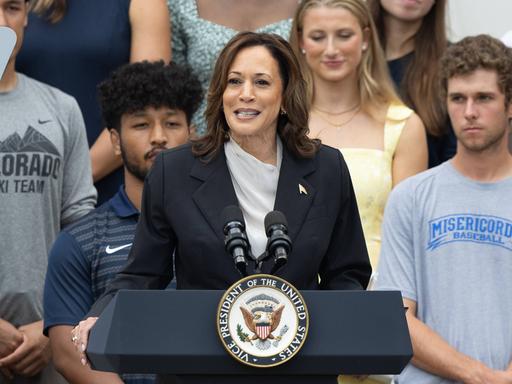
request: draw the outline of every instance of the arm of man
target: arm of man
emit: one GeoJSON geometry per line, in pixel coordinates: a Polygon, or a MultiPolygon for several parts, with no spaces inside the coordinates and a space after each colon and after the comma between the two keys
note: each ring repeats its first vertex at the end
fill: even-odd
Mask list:
{"type": "Polygon", "coordinates": [[[90,261],[82,252],[80,245],[72,234],[64,230],[59,235],[54,243],[50,252],[43,299],[45,319],[45,330],[48,334],[55,367],[66,379],[70,384],[109,383],[123,383],[116,374],[94,371],[80,363],[80,356],[71,339],[71,328],[86,314],[93,302],[94,298],[91,279],[91,266],[90,261]]]}
{"type": "Polygon", "coordinates": [[[10,354],[16,350],[23,341],[23,336],[21,332],[13,325],[7,321],[0,318],[0,358],[4,357],[10,354]]]}
{"type": "Polygon", "coordinates": [[[70,103],[61,109],[67,111],[67,125],[68,133],[65,137],[65,152],[62,179],[63,183],[62,190],[61,217],[61,226],[63,227],[78,219],[86,214],[93,209],[96,202],[96,191],[93,185],[91,173],[91,168],[84,121],[76,100],[70,97],[67,102],[70,103]]]}
{"type": "MultiPolygon", "coordinates": [[[[0,359],[7,356],[16,350],[23,341],[23,336],[21,332],[9,322],[0,318],[0,359]]],[[[6,367],[0,366],[0,373],[10,380],[14,376],[10,369],[6,367]]]]}
{"type": "Polygon", "coordinates": [[[0,366],[8,368],[12,372],[21,376],[30,377],[35,375],[41,371],[49,362],[51,357],[51,352],[48,343],[48,339],[42,334],[43,324],[42,320],[19,327],[19,330],[23,337],[23,341],[14,352],[0,360],[0,366]]]}
{"type": "Polygon", "coordinates": [[[404,299],[404,305],[409,308],[406,314],[407,321],[412,342],[414,354],[412,361],[414,365],[420,368],[436,375],[467,384],[502,383],[500,384],[512,383],[512,371],[496,371],[491,369],[482,363],[458,351],[450,345],[437,333],[430,328],[416,317],[416,302],[408,299],[404,299]]]}
{"type": "Polygon", "coordinates": [[[117,374],[92,370],[89,366],[80,364],[80,356],[71,339],[71,331],[74,327],[70,325],[60,325],[50,328],[49,332],[51,349],[53,354],[53,360],[55,365],[59,371],[66,379],[71,384],[122,384],[123,382],[117,374]]]}

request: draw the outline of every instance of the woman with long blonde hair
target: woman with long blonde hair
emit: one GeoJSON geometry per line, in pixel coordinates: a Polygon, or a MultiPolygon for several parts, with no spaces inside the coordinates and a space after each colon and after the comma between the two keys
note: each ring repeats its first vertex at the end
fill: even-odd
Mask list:
{"type": "Polygon", "coordinates": [[[364,0],[304,0],[297,10],[291,33],[291,44],[300,60],[309,88],[310,114],[310,136],[321,139],[323,143],[340,149],[348,165],[353,181],[372,266],[375,271],[380,247],[380,226],[385,203],[391,188],[405,178],[427,168],[427,153],[424,126],[416,114],[402,103],[394,90],[370,12],[364,0]]]}

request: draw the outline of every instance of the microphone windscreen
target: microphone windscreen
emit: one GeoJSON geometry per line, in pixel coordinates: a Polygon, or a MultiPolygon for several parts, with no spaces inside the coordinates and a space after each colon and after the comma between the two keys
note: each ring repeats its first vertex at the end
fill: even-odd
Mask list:
{"type": "Polygon", "coordinates": [[[272,226],[278,224],[283,225],[286,227],[288,226],[287,221],[283,213],[279,211],[270,211],[265,217],[264,221],[265,231],[268,237],[269,231],[272,226]]]}
{"type": "Polygon", "coordinates": [[[221,213],[222,222],[224,227],[230,222],[236,221],[241,222],[244,226],[245,228],[245,223],[241,209],[238,206],[234,205],[229,205],[231,206],[226,206],[221,213]]]}

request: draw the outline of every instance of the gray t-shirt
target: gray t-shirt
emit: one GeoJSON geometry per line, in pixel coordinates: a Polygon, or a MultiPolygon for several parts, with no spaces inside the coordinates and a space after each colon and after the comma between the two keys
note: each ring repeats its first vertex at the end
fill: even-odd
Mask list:
{"type": "MultiPolygon", "coordinates": [[[[481,183],[468,179],[456,171],[450,161],[408,179],[398,185],[391,194],[384,215],[381,256],[376,287],[381,290],[400,290],[404,297],[417,302],[417,317],[435,331],[457,350],[478,360],[494,369],[505,370],[512,360],[512,205],[509,200],[512,195],[512,178],[493,183],[481,183]]],[[[453,382],[425,372],[410,363],[398,378],[398,383],[428,384],[453,382]]]]}
{"type": "Polygon", "coordinates": [[[81,217],[93,208],[96,200],[96,192],[93,186],[88,148],[82,115],[75,100],[59,90],[19,74],[16,89],[6,93],[0,93],[0,244],[0,317],[18,326],[42,319],[42,294],[49,250],[61,227],[81,217]]]}

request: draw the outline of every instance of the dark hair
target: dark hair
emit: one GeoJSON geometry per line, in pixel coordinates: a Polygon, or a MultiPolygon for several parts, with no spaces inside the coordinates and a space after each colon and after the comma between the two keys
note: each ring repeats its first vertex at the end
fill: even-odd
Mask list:
{"type": "Polygon", "coordinates": [[[505,101],[507,106],[512,100],[512,51],[504,44],[499,40],[488,35],[482,35],[467,37],[456,43],[451,45],[447,50],[441,60],[441,86],[445,96],[447,91],[448,80],[455,76],[467,75],[479,69],[492,70],[496,71],[498,88],[505,96],[505,101]]]}
{"type": "MultiPolygon", "coordinates": [[[[445,18],[446,10],[446,0],[436,0],[429,11],[423,18],[420,28],[413,38],[415,48],[413,57],[407,66],[403,79],[400,85],[400,96],[409,107],[415,110],[423,122],[428,133],[434,136],[440,136],[445,133],[446,125],[446,110],[441,98],[438,78],[440,69],[439,60],[447,46],[445,18]]],[[[384,20],[385,11],[382,7],[380,0],[367,0],[378,30],[382,46],[386,48],[386,40],[384,20]]]]}
{"type": "Polygon", "coordinates": [[[199,81],[190,68],[178,65],[174,63],[166,64],[161,60],[153,62],[145,61],[123,65],[113,72],[109,78],[104,81],[98,86],[100,103],[105,126],[119,131],[123,114],[132,113],[143,110],[148,107],[165,107],[184,111],[188,124],[196,111],[202,98],[202,89],[199,81]]]}
{"type": "Polygon", "coordinates": [[[66,12],[67,8],[67,0],[26,0],[26,2],[30,1],[30,10],[40,16],[44,17],[52,23],[56,23],[60,21],[64,16],[66,12]]]}
{"type": "Polygon", "coordinates": [[[208,160],[217,154],[224,142],[229,141],[229,127],[224,116],[223,105],[223,94],[227,84],[228,74],[232,64],[239,52],[246,48],[261,46],[265,47],[278,64],[281,78],[283,85],[282,106],[286,113],[278,115],[277,132],[287,149],[298,157],[312,157],[318,150],[320,143],[307,137],[309,131],[308,124],[309,117],[306,84],[301,74],[299,64],[288,42],[278,35],[265,33],[243,32],[233,37],[222,50],[216,62],[209,87],[205,117],[207,125],[207,132],[203,137],[192,139],[192,150],[195,156],[201,156],[208,160]]]}

